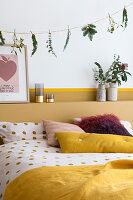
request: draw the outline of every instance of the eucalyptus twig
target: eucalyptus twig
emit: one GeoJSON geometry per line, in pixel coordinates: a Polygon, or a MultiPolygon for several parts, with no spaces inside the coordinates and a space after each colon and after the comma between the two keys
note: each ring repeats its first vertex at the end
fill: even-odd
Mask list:
{"type": "Polygon", "coordinates": [[[122,27],[124,26],[120,24],[119,24],[116,22],[114,20],[110,15],[109,13],[109,21],[108,32],[112,33],[111,34],[117,29],[121,26],[122,27]]]}
{"type": "Polygon", "coordinates": [[[126,63],[122,63],[120,60],[120,58],[119,54],[117,58],[115,54],[114,56],[114,60],[113,62],[106,73],[107,75],[108,73],[107,82],[108,83],[118,83],[118,86],[121,85],[122,81],[127,82],[128,76],[132,76],[131,73],[130,73],[126,70],[128,70],[128,64],[126,63]]]}
{"type": "Polygon", "coordinates": [[[0,31],[0,42],[1,40],[0,45],[4,45],[5,43],[5,39],[2,34],[2,31],[0,31]]]}
{"type": "Polygon", "coordinates": [[[48,52],[52,54],[56,57],[57,57],[57,56],[54,51],[52,44],[52,40],[51,33],[49,30],[48,36],[48,40],[46,41],[47,45],[46,47],[48,48],[48,52]]]}
{"type": "Polygon", "coordinates": [[[96,65],[98,69],[94,68],[93,69],[95,81],[100,84],[106,84],[107,76],[106,72],[105,74],[101,66],[98,62],[93,63],[96,65]]]}
{"type": "Polygon", "coordinates": [[[34,55],[34,54],[37,50],[38,42],[37,42],[35,34],[31,32],[32,36],[32,41],[33,47],[31,56],[34,55]]]}
{"type": "Polygon", "coordinates": [[[124,27],[124,31],[126,29],[128,21],[128,17],[126,8],[124,6],[123,12],[123,16],[122,23],[124,27]]]}
{"type": "Polygon", "coordinates": [[[83,34],[84,37],[88,35],[88,36],[91,42],[93,40],[93,36],[97,33],[96,26],[92,24],[89,24],[87,25],[82,28],[83,34]]]}
{"type": "Polygon", "coordinates": [[[70,37],[71,33],[69,27],[68,25],[67,36],[64,47],[63,52],[65,50],[69,42],[70,37]]]}
{"type": "Polygon", "coordinates": [[[17,56],[17,52],[16,49],[19,49],[20,52],[22,52],[22,49],[24,45],[23,41],[25,40],[21,37],[20,38],[20,39],[17,38],[15,30],[14,29],[13,40],[13,44],[11,53],[15,53],[17,56]]]}

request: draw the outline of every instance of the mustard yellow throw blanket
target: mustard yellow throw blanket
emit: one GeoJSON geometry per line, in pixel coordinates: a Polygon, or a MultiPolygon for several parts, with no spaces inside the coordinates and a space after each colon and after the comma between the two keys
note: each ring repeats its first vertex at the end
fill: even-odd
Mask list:
{"type": "Polygon", "coordinates": [[[33,169],[26,172],[21,175],[9,184],[7,188],[5,193],[4,200],[133,200],[133,160],[118,160],[110,162],[105,165],[81,166],[76,166],[63,167],[59,166],[51,167],[42,167],[33,169]]]}

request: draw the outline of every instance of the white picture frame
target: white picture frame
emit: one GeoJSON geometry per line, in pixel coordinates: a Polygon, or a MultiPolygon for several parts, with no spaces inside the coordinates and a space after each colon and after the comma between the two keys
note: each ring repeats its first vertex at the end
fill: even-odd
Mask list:
{"type": "Polygon", "coordinates": [[[29,101],[29,89],[28,70],[28,64],[27,51],[27,47],[25,44],[21,52],[16,47],[17,56],[15,53],[11,53],[13,45],[11,44],[5,44],[7,45],[0,46],[0,103],[28,103],[29,101]]]}

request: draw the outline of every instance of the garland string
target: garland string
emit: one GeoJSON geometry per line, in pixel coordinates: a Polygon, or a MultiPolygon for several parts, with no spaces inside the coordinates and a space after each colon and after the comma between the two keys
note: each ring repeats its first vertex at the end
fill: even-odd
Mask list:
{"type": "MultiPolygon", "coordinates": [[[[104,17],[91,23],[92,24],[96,24],[109,18],[108,17],[107,15],[106,17],[104,17]]],[[[68,30],[67,28],[59,30],[54,30],[50,32],[53,33],[64,32],[68,30]]],[[[49,32],[48,31],[44,31],[42,32],[35,32],[35,36],[37,34],[38,35],[45,34],[49,34],[49,32]]],[[[29,32],[16,32],[16,34],[23,35],[27,35],[32,33],[29,32]]],[[[111,14],[111,16],[117,15],[119,13],[123,11],[123,8],[111,14]]],[[[77,26],[75,27],[71,27],[69,30],[80,29],[84,26],[77,26]]],[[[3,30],[0,30],[4,33],[13,34],[14,32],[7,31],[3,30]]],[[[133,2],[130,3],[126,6],[124,7],[127,8],[133,5],[133,2]]]]}

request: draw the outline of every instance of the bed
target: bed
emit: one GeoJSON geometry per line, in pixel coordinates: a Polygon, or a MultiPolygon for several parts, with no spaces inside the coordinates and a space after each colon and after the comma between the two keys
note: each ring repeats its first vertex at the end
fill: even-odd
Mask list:
{"type": "MultiPolygon", "coordinates": [[[[57,171],[61,166],[65,167],[69,166],[70,167],[78,166],[82,169],[86,171],[86,168],[81,168],[88,166],[100,166],[109,162],[117,160],[121,160],[125,163],[120,164],[126,169],[131,169],[133,165],[132,161],[133,157],[133,153],[61,153],[61,148],[51,147],[47,145],[47,141],[45,137],[41,139],[30,139],[13,141],[6,144],[0,145],[0,199],[8,200],[7,196],[4,199],[4,194],[7,187],[14,180],[22,174],[32,169],[43,167],[51,167],[55,166],[57,171]],[[127,159],[129,162],[128,164],[127,159]]],[[[13,123],[25,121],[39,122],[43,119],[48,119],[66,122],[70,122],[74,117],[78,117],[88,115],[100,114],[105,113],[113,113],[118,115],[121,119],[126,120],[132,122],[133,115],[130,109],[133,105],[133,101],[130,101],[127,108],[127,102],[123,102],[111,103],[110,106],[106,104],[103,104],[103,110],[98,110],[100,104],[91,102],[63,103],[51,104],[28,104],[16,105],[12,104],[6,105],[0,105],[1,114],[0,119],[1,122],[6,121],[15,122],[13,123]],[[120,109],[125,105],[126,111],[120,109]],[[28,114],[32,111],[32,115],[28,114]],[[15,109],[13,113],[11,112],[15,109]]],[[[70,199],[76,200],[81,199],[85,199],[89,198],[86,196],[82,198],[83,194],[78,194],[80,195],[76,197],[74,193],[70,198],[71,191],[67,187],[67,191],[69,191],[69,195],[67,194],[65,198],[63,194],[55,197],[43,198],[41,199],[59,199],[63,200],[70,199]]],[[[92,199],[103,199],[103,195],[102,197],[94,196],[93,195],[92,199]]],[[[18,199],[17,194],[13,199],[15,200],[18,199]]],[[[93,173],[97,171],[96,169],[93,169],[93,173]]],[[[49,171],[52,168],[45,168],[49,171]]],[[[111,199],[110,196],[105,199],[111,199]]],[[[114,168],[118,168],[119,164],[114,168]]],[[[128,185],[128,190],[131,186],[128,185]]],[[[78,193],[76,190],[76,196],[78,193]]],[[[131,197],[129,194],[129,200],[131,197]]],[[[29,199],[26,196],[25,199],[29,199]]],[[[114,163],[112,166],[114,167],[114,163]]],[[[122,195],[126,195],[125,193],[122,195]]],[[[36,197],[33,199],[37,199],[36,197]]]]}

